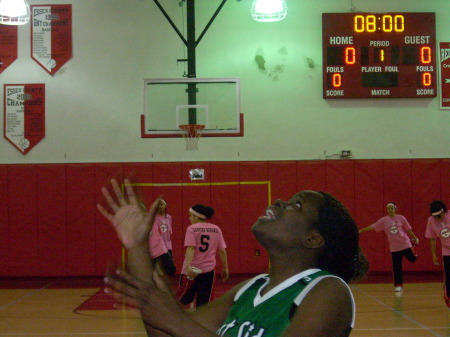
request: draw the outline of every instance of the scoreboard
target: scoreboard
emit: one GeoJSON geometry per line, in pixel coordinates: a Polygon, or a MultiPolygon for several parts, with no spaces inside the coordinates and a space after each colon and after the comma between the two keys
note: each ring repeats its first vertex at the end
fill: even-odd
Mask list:
{"type": "Polygon", "coordinates": [[[437,97],[437,86],[435,20],[435,13],[425,13],[415,12],[400,13],[322,13],[323,62],[323,99],[369,98],[424,98],[437,97]]]}

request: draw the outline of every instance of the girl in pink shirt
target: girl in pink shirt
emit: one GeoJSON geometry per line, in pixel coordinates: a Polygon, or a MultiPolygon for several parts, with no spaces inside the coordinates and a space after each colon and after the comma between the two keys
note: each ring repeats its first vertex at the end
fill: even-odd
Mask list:
{"type": "Polygon", "coordinates": [[[443,201],[439,200],[435,200],[430,205],[430,211],[431,215],[428,219],[425,237],[430,239],[430,244],[433,262],[435,265],[439,265],[439,263],[436,252],[436,239],[439,238],[442,246],[442,256],[444,271],[444,301],[450,309],[450,297],[449,299],[450,291],[450,213],[447,209],[447,207],[443,201]]]}
{"type": "Polygon", "coordinates": [[[216,253],[218,250],[222,265],[222,271],[221,275],[223,281],[227,280],[229,275],[227,262],[226,245],[220,228],[216,225],[206,222],[214,215],[214,210],[210,207],[202,205],[194,205],[189,210],[189,218],[191,225],[186,229],[185,241],[186,253],[181,274],[177,293],[177,297],[181,303],[186,305],[192,303],[195,299],[198,306],[209,303],[211,297],[215,275],[214,270],[216,263],[216,253]]]}
{"type": "Polygon", "coordinates": [[[402,265],[403,255],[409,262],[416,262],[417,257],[412,248],[413,248],[412,241],[416,246],[420,242],[413,232],[408,222],[404,216],[396,214],[396,205],[391,202],[386,205],[388,215],[380,219],[375,223],[360,230],[359,234],[370,230],[374,230],[377,232],[384,231],[387,237],[392,258],[393,273],[394,281],[394,292],[401,292],[403,289],[403,276],[402,265]]]}
{"type": "Polygon", "coordinates": [[[166,212],[167,203],[164,199],[160,199],[158,204],[157,215],[155,219],[149,239],[149,248],[151,257],[153,258],[156,265],[164,274],[173,275],[176,273],[176,267],[174,264],[172,256],[170,236],[172,231],[171,218],[166,212]],[[170,239],[166,239],[168,235],[170,239]]]}
{"type": "Polygon", "coordinates": [[[172,234],[172,220],[171,215],[167,213],[167,203],[164,199],[160,199],[158,206],[157,213],[155,219],[155,224],[157,224],[160,230],[162,240],[168,251],[171,256],[172,254],[172,242],[171,238],[172,234]]]}

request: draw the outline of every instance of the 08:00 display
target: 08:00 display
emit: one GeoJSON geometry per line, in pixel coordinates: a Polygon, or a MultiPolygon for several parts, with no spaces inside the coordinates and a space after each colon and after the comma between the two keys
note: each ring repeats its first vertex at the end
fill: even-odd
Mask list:
{"type": "Polygon", "coordinates": [[[353,25],[354,23],[354,31],[359,33],[366,32],[374,32],[378,31],[389,32],[403,32],[405,29],[405,19],[403,15],[394,15],[396,16],[388,15],[384,15],[380,17],[373,15],[366,15],[368,16],[360,15],[355,15],[353,25]],[[377,22],[377,18],[379,22],[381,19],[381,23],[377,22]]]}

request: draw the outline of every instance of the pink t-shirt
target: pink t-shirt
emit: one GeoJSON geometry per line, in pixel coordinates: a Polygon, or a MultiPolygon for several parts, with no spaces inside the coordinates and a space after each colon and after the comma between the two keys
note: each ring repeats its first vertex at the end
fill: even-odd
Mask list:
{"type": "Polygon", "coordinates": [[[160,231],[162,240],[168,250],[172,250],[172,243],[171,239],[172,231],[172,219],[170,215],[166,214],[165,216],[159,215],[156,216],[155,221],[155,225],[157,225],[160,231]]]}
{"type": "Polygon", "coordinates": [[[384,230],[387,237],[389,243],[389,247],[391,252],[395,252],[403,250],[412,247],[411,241],[406,232],[412,229],[405,217],[401,215],[397,215],[392,216],[388,215],[380,219],[372,225],[376,232],[384,230]]]}
{"type": "MultiPolygon", "coordinates": [[[[216,225],[209,223],[197,223],[189,226],[186,231],[184,245],[185,247],[194,246],[195,250],[193,259],[190,265],[201,269],[203,273],[213,270],[216,264],[216,251],[219,249],[226,249],[226,244],[223,237],[221,229],[216,225]]],[[[185,274],[185,263],[183,263],[182,274],[185,274]]]]}
{"type": "Polygon", "coordinates": [[[447,211],[445,215],[442,219],[438,220],[431,216],[428,219],[425,237],[430,239],[434,239],[439,238],[441,242],[442,250],[442,256],[450,256],[450,211],[447,211]]]}
{"type": "Polygon", "coordinates": [[[162,239],[160,230],[158,225],[157,227],[156,223],[155,222],[150,233],[149,239],[148,241],[150,254],[152,258],[156,258],[168,252],[168,251],[162,239]]]}

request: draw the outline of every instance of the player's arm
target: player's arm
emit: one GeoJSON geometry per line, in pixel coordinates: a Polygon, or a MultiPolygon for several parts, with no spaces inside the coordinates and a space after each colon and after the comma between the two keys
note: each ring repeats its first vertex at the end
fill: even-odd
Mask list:
{"type": "Polygon", "coordinates": [[[225,294],[222,298],[218,299],[196,311],[191,313],[181,308],[176,301],[171,292],[160,276],[154,273],[153,280],[153,284],[142,281],[127,272],[121,271],[116,275],[105,278],[108,286],[108,293],[127,304],[134,305],[140,309],[145,326],[149,336],[187,336],[206,337],[217,336],[216,331],[219,329],[226,318],[233,303],[234,296],[241,285],[237,286],[225,294]]]}
{"type": "Polygon", "coordinates": [[[342,281],[333,277],[329,277],[322,280],[308,293],[300,304],[292,318],[290,326],[283,332],[282,337],[346,337],[350,334],[353,317],[353,307],[351,294],[346,284],[342,281]]]}
{"type": "Polygon", "coordinates": [[[205,327],[209,330],[214,332],[218,331],[227,317],[230,310],[234,302],[234,298],[237,292],[247,281],[244,281],[234,287],[219,298],[207,304],[200,307],[194,311],[189,313],[192,319],[198,323],[205,327]]]}
{"type": "Polygon", "coordinates": [[[192,271],[191,266],[192,261],[194,256],[195,251],[195,247],[193,246],[187,246],[186,249],[184,265],[185,265],[185,271],[187,276],[191,278],[197,277],[196,276],[197,274],[192,271]]]}
{"type": "Polygon", "coordinates": [[[409,236],[415,243],[416,244],[418,245],[419,244],[419,240],[415,234],[414,234],[412,230],[408,230],[407,233],[409,236]]]}
{"type": "Polygon", "coordinates": [[[197,337],[218,337],[217,332],[221,327],[227,317],[233,303],[233,299],[238,287],[233,289],[214,301],[202,306],[193,312],[185,311],[180,315],[168,317],[169,324],[167,324],[167,331],[164,327],[163,330],[167,332],[169,336],[176,337],[194,336],[197,337]]]}
{"type": "Polygon", "coordinates": [[[219,256],[221,260],[222,268],[221,276],[222,280],[222,281],[226,281],[229,277],[228,263],[226,249],[220,249],[219,252],[219,256]]]}
{"type": "Polygon", "coordinates": [[[359,232],[360,234],[374,229],[374,225],[373,224],[366,227],[359,230],[359,232]]]}
{"type": "Polygon", "coordinates": [[[435,265],[439,265],[439,263],[436,252],[436,239],[434,238],[430,238],[430,245],[432,257],[433,262],[435,265]]]}

